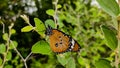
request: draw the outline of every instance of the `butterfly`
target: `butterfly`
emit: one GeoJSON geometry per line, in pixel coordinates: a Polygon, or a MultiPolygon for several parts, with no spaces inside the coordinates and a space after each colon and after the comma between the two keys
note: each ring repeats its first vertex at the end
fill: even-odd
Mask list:
{"type": "Polygon", "coordinates": [[[76,41],[71,37],[63,32],[57,29],[53,29],[52,27],[48,26],[48,28],[46,30],[46,35],[50,36],[49,37],[50,46],[53,52],[58,53],[58,54],[60,53],[69,52],[67,51],[75,52],[79,51],[80,47],[80,45],[76,42],[78,41],[76,41]]]}

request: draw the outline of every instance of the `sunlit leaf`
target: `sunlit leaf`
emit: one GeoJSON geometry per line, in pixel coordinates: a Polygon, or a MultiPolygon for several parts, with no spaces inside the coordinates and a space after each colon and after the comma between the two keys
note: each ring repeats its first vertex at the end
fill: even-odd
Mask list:
{"type": "Polygon", "coordinates": [[[111,66],[109,61],[104,59],[100,59],[99,61],[95,62],[95,64],[96,68],[112,68],[112,66],[111,66]]]}
{"type": "Polygon", "coordinates": [[[81,58],[78,58],[79,65],[80,64],[84,66],[85,65],[85,61],[84,58],[80,57],[81,58]]]}
{"type": "Polygon", "coordinates": [[[22,32],[28,32],[32,30],[34,28],[31,26],[26,26],[22,28],[21,31],[22,32]]]}
{"type": "Polygon", "coordinates": [[[44,24],[40,19],[36,18],[34,18],[34,19],[36,30],[40,35],[44,37],[45,31],[46,29],[44,24]]]}
{"type": "Polygon", "coordinates": [[[117,47],[118,43],[115,33],[107,27],[103,25],[102,24],[101,28],[104,34],[105,39],[108,47],[109,47],[113,50],[117,47]]]}
{"type": "Polygon", "coordinates": [[[35,53],[46,54],[46,55],[50,54],[51,51],[49,45],[46,41],[42,40],[39,41],[32,46],[32,52],[35,53]]]}
{"type": "Polygon", "coordinates": [[[2,37],[3,37],[3,39],[7,41],[8,39],[8,34],[6,33],[4,33],[2,37]]]}
{"type": "Polygon", "coordinates": [[[4,53],[6,50],[6,46],[4,44],[0,44],[0,53],[4,53]]]}
{"type": "Polygon", "coordinates": [[[47,14],[51,16],[54,16],[55,13],[53,9],[50,9],[46,11],[47,14]]]}
{"type": "Polygon", "coordinates": [[[114,17],[116,17],[119,13],[119,6],[116,1],[117,0],[97,0],[97,1],[103,10],[106,12],[110,15],[114,17]]]}
{"type": "Polygon", "coordinates": [[[66,68],[76,68],[75,61],[73,57],[70,57],[67,64],[66,63],[66,68]]]}
{"type": "Polygon", "coordinates": [[[15,29],[11,29],[11,34],[15,34],[16,32],[16,30],[15,29]]]}
{"type": "Polygon", "coordinates": [[[59,3],[57,6],[58,9],[62,7],[59,3]]]}
{"type": "Polygon", "coordinates": [[[86,51],[82,51],[81,54],[81,56],[86,56],[87,55],[86,51]]]}
{"type": "Polygon", "coordinates": [[[12,53],[10,52],[9,51],[6,57],[6,58],[8,61],[12,59],[12,53]]]}
{"type": "Polygon", "coordinates": [[[55,24],[53,20],[52,19],[48,19],[45,21],[45,25],[48,26],[49,25],[53,28],[55,28],[55,24]]]}

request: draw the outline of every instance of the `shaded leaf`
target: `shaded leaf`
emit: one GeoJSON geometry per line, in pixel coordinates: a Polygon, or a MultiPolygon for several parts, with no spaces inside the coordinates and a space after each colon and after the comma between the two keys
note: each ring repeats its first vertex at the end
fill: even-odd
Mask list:
{"type": "Polygon", "coordinates": [[[22,28],[21,31],[22,32],[28,32],[32,30],[34,28],[31,26],[26,26],[22,28]]]}
{"type": "Polygon", "coordinates": [[[117,47],[118,43],[115,33],[107,27],[103,25],[102,24],[101,28],[104,34],[105,39],[107,43],[107,46],[111,48],[113,50],[117,47]]]}
{"type": "Polygon", "coordinates": [[[117,0],[97,0],[97,1],[103,10],[109,14],[110,15],[116,17],[119,13],[119,6],[116,1],[117,0]]]}
{"type": "Polygon", "coordinates": [[[111,66],[109,61],[104,59],[102,59],[98,60],[95,64],[96,68],[112,68],[112,66],[111,66]]]}
{"type": "Polygon", "coordinates": [[[13,66],[11,65],[5,65],[5,67],[3,68],[13,68],[13,66]]]}
{"type": "Polygon", "coordinates": [[[75,61],[73,57],[70,57],[66,66],[66,68],[76,68],[75,61]]]}
{"type": "Polygon", "coordinates": [[[62,55],[57,55],[57,58],[60,63],[64,66],[67,64],[68,60],[69,59],[64,56],[65,55],[60,56],[62,55]]]}
{"type": "Polygon", "coordinates": [[[0,44],[0,53],[2,53],[3,54],[6,50],[6,46],[4,44],[0,44]]]}
{"type": "Polygon", "coordinates": [[[35,53],[46,54],[46,55],[50,54],[51,51],[49,45],[46,41],[42,40],[39,41],[32,46],[32,52],[35,53]]]}

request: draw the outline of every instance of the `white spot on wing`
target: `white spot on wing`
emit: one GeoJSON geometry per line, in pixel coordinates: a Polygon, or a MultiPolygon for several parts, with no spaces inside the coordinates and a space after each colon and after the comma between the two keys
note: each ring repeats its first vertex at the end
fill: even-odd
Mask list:
{"type": "Polygon", "coordinates": [[[75,48],[74,47],[75,42],[72,38],[71,44],[72,42],[71,49],[75,48]]]}

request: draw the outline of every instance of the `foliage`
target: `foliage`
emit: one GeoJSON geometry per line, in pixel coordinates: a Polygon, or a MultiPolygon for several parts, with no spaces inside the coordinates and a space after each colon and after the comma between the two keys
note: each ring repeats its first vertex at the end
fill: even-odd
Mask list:
{"type": "Polygon", "coordinates": [[[101,26],[102,29],[107,43],[109,45],[107,46],[114,50],[117,48],[118,44],[118,43],[115,33],[107,27],[103,25],[104,26],[101,26]]]}
{"type": "Polygon", "coordinates": [[[116,22],[115,21],[119,14],[119,7],[116,1],[112,0],[97,0],[97,1],[104,11],[98,8],[98,6],[91,5],[92,0],[60,0],[62,1],[54,0],[55,1],[49,0],[30,0],[28,3],[28,0],[24,1],[23,0],[19,1],[12,0],[7,5],[8,0],[3,0],[5,1],[0,1],[0,9],[3,11],[0,11],[0,15],[1,17],[0,21],[1,25],[0,36],[0,67],[9,68],[14,68],[12,67],[20,68],[24,67],[33,68],[82,68],[103,68],[102,66],[104,66],[104,68],[109,68],[115,67],[117,68],[119,64],[119,59],[118,55],[120,52],[118,52],[119,40],[117,36],[115,35],[118,33],[116,27],[112,22],[116,22]],[[75,39],[77,40],[81,47],[80,52],[76,53],[71,52],[67,52],[62,54],[56,54],[51,51],[49,44],[48,36],[45,35],[46,27],[49,25],[54,28],[62,31],[71,36],[75,39]],[[30,9],[35,9],[31,12],[30,13],[30,9]],[[56,25],[59,25],[58,29],[56,25]],[[27,14],[28,15],[23,15],[23,14],[27,14]],[[107,12],[108,14],[104,13],[107,12]],[[113,19],[115,20],[110,20],[113,19]]]}

